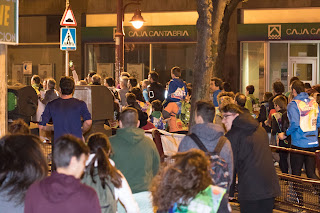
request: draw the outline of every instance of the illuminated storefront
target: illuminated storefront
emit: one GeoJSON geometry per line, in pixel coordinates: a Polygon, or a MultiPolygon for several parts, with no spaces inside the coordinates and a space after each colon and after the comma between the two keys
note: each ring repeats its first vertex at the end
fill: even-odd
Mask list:
{"type": "Polygon", "coordinates": [[[288,82],[292,76],[298,76],[302,81],[307,82],[313,85],[320,83],[319,76],[320,20],[319,16],[320,8],[303,8],[299,9],[273,9],[241,10],[241,24],[238,24],[238,40],[240,41],[241,65],[241,91],[244,92],[247,85],[252,84],[256,87],[255,95],[261,99],[265,91],[271,91],[273,81],[281,80],[287,91],[289,87],[288,82]]]}
{"type": "MultiPolygon", "coordinates": [[[[147,13],[142,14],[147,23],[141,29],[137,30],[130,26],[125,22],[124,33],[125,31],[125,61],[124,70],[135,74],[139,80],[146,78],[150,70],[156,70],[160,75],[160,82],[165,83],[170,79],[170,69],[174,66],[179,66],[183,69],[182,78],[188,82],[192,82],[193,68],[197,38],[196,26],[195,26],[198,14],[195,12],[147,13]]],[[[84,48],[85,66],[84,64],[85,74],[92,70],[96,71],[103,76],[114,76],[114,61],[115,55],[114,35],[115,31],[114,20],[115,14],[88,14],[86,17],[86,26],[81,29],[82,41],[84,48]]],[[[130,19],[125,17],[126,21],[130,19]]]]}

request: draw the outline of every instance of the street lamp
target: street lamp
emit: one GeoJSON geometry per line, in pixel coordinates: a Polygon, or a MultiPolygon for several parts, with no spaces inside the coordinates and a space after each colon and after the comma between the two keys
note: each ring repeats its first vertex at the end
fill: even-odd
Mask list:
{"type": "MultiPolygon", "coordinates": [[[[139,5],[141,0],[135,0],[134,2],[130,2],[123,6],[123,0],[117,0],[117,26],[115,36],[115,79],[116,85],[119,84],[120,73],[124,71],[124,33],[123,26],[124,16],[124,12],[127,6],[132,4],[139,5]]],[[[145,22],[142,17],[141,14],[141,10],[137,9],[134,14],[130,22],[137,29],[141,28],[144,22],[145,22]]]]}
{"type": "Polygon", "coordinates": [[[134,28],[139,29],[143,26],[144,22],[145,22],[142,16],[141,15],[141,10],[137,9],[136,10],[133,17],[132,18],[130,22],[133,26],[134,28]]]}

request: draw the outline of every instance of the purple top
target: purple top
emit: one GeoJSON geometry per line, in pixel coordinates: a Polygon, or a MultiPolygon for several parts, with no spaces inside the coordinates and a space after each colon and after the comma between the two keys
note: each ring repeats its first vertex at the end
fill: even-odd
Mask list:
{"type": "Polygon", "coordinates": [[[101,210],[98,198],[96,192],[91,188],[81,183],[80,180],[75,178],[75,177],[55,172],[53,172],[51,176],[46,178],[39,182],[32,184],[28,190],[25,199],[25,207],[24,212],[27,213],[58,213],[101,213],[101,210]]]}

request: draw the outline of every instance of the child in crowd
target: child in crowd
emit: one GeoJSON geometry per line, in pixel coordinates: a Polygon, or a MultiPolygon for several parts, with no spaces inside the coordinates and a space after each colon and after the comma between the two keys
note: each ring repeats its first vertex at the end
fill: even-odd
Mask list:
{"type": "Polygon", "coordinates": [[[127,85],[128,89],[130,90],[135,87],[137,87],[138,83],[136,78],[132,76],[130,77],[129,77],[127,85]]]}
{"type": "Polygon", "coordinates": [[[168,119],[167,122],[169,128],[169,132],[175,133],[179,133],[184,134],[188,131],[188,128],[184,127],[184,126],[181,120],[178,118],[180,113],[179,114],[180,109],[179,105],[177,104],[181,102],[169,102],[162,112],[164,118],[167,119],[168,119]]]}
{"type": "Polygon", "coordinates": [[[151,102],[152,108],[152,112],[150,116],[149,117],[150,121],[156,128],[161,130],[165,130],[166,126],[166,122],[165,122],[161,112],[162,110],[162,105],[161,101],[157,100],[155,100],[151,102]]]}
{"type": "MultiPolygon", "coordinates": [[[[280,95],[282,96],[277,96],[273,101],[275,109],[277,112],[272,114],[271,127],[271,134],[276,137],[277,146],[289,148],[290,146],[288,140],[280,140],[277,136],[278,133],[285,132],[289,126],[289,120],[287,114],[286,107],[287,109],[287,100],[284,96],[280,95]]],[[[284,173],[288,173],[288,152],[284,151],[279,151],[279,158],[280,156],[279,166],[283,174],[284,173]]]]}
{"type": "Polygon", "coordinates": [[[188,127],[189,125],[191,109],[191,100],[192,88],[188,87],[187,90],[187,95],[185,99],[186,100],[181,101],[181,110],[180,119],[183,123],[185,127],[188,127]]]}
{"type": "Polygon", "coordinates": [[[267,133],[271,133],[271,129],[270,126],[266,125],[265,122],[268,118],[269,114],[269,105],[268,100],[272,97],[272,93],[270,92],[266,92],[263,97],[263,101],[261,103],[259,115],[257,119],[262,125],[262,126],[266,131],[267,133]]]}
{"type": "Polygon", "coordinates": [[[153,206],[157,209],[159,213],[170,212],[170,213],[185,212],[222,212],[227,213],[232,211],[227,199],[226,189],[213,185],[210,174],[208,169],[210,165],[209,160],[202,151],[194,149],[189,150],[191,151],[179,153],[171,157],[171,160],[165,163],[153,180],[150,191],[151,191],[153,199],[153,206]]]}
{"type": "Polygon", "coordinates": [[[232,91],[230,83],[226,82],[223,82],[222,85],[222,92],[232,92],[232,91]]]}
{"type": "Polygon", "coordinates": [[[150,103],[146,102],[145,101],[145,100],[142,93],[141,89],[139,87],[135,87],[130,90],[131,93],[135,94],[136,98],[136,101],[137,103],[140,107],[142,111],[147,113],[149,116],[151,112],[151,107],[150,103]]]}
{"type": "Polygon", "coordinates": [[[245,108],[247,108],[251,114],[252,113],[258,108],[259,101],[254,95],[254,93],[255,89],[253,85],[248,85],[246,88],[246,94],[247,100],[245,104],[245,108]]]}
{"type": "Polygon", "coordinates": [[[147,88],[150,83],[148,80],[149,79],[144,79],[142,82],[142,90],[143,96],[146,102],[150,102],[149,101],[148,91],[147,88]]]}
{"type": "Polygon", "coordinates": [[[130,92],[126,94],[126,100],[128,104],[127,106],[130,107],[134,108],[138,111],[138,115],[140,123],[139,128],[141,128],[147,125],[148,116],[147,113],[143,112],[141,109],[140,105],[137,103],[135,94],[134,94],[130,92]]]}
{"type": "Polygon", "coordinates": [[[187,94],[187,90],[186,85],[182,79],[180,79],[181,75],[181,69],[178,67],[173,67],[171,70],[171,74],[172,80],[169,82],[168,91],[167,97],[165,101],[164,106],[165,107],[171,102],[177,102],[180,109],[181,105],[180,101],[184,100],[187,94]]]}
{"type": "Polygon", "coordinates": [[[131,190],[125,178],[120,171],[116,169],[115,164],[109,157],[111,153],[111,145],[107,136],[102,133],[95,133],[90,135],[87,141],[88,146],[90,149],[90,154],[88,159],[86,162],[86,168],[82,182],[96,190],[100,203],[102,213],[113,212],[117,212],[117,203],[118,199],[123,204],[125,208],[128,213],[139,213],[139,208],[133,197],[131,190]]]}

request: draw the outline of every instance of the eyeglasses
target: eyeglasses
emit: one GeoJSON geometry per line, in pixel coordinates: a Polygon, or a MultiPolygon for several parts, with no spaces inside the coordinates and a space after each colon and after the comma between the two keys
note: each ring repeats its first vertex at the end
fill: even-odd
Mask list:
{"type": "Polygon", "coordinates": [[[223,116],[222,114],[222,119],[226,119],[231,116],[234,116],[234,114],[224,114],[223,116]]]}

